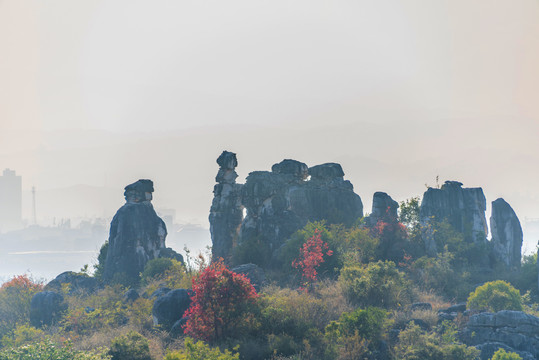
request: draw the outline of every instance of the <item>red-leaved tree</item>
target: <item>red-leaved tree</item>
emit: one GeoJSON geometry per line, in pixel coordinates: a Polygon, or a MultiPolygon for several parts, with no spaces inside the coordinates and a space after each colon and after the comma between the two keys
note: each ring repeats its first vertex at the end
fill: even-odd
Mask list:
{"type": "Polygon", "coordinates": [[[306,291],[313,286],[311,285],[316,282],[318,278],[317,268],[324,262],[324,255],[330,256],[334,253],[329,248],[328,244],[321,239],[321,230],[316,229],[314,235],[306,241],[300,249],[299,258],[292,261],[292,266],[295,268],[301,268],[302,274],[303,285],[302,289],[306,291]]]}
{"type": "Polygon", "coordinates": [[[206,268],[192,281],[193,296],[191,305],[184,315],[188,318],[184,328],[185,334],[193,337],[211,342],[227,337],[233,337],[238,335],[242,328],[249,324],[254,317],[253,309],[256,303],[258,296],[249,279],[242,274],[235,273],[228,269],[221,261],[216,261],[206,268]]]}

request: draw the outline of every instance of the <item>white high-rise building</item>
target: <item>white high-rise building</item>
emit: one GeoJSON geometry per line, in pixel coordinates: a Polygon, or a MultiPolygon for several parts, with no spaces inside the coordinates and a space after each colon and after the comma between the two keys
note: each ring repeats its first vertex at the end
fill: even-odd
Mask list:
{"type": "Polygon", "coordinates": [[[5,169],[2,176],[0,176],[0,231],[5,232],[22,228],[22,180],[21,176],[17,176],[15,171],[9,169],[5,169]]]}

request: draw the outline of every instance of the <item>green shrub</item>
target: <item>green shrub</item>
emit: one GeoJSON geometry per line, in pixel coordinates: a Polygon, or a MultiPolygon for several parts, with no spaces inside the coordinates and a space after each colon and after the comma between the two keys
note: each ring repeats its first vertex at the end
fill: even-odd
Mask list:
{"type": "Polygon", "coordinates": [[[151,360],[149,348],[149,341],[140,334],[134,331],[127,332],[127,334],[114,338],[111,343],[111,347],[109,352],[112,357],[112,360],[151,360]]]}
{"type": "Polygon", "coordinates": [[[449,339],[445,337],[443,331],[428,333],[422,330],[419,326],[412,322],[399,335],[399,341],[396,345],[394,351],[396,358],[400,360],[469,360],[478,358],[480,351],[472,347],[457,343],[450,335],[449,339]]]}
{"type": "MultiPolygon", "coordinates": [[[[239,355],[237,352],[233,353],[226,349],[223,353],[219,348],[213,348],[201,341],[194,343],[192,339],[186,338],[184,343],[185,347],[184,349],[167,353],[163,360],[239,360],[239,355]]],[[[237,351],[237,348],[233,349],[237,351]]]]}
{"type": "Polygon", "coordinates": [[[390,261],[380,261],[364,266],[349,266],[342,269],[339,279],[339,283],[343,286],[344,291],[350,301],[361,306],[380,306],[384,308],[393,308],[402,306],[410,302],[412,297],[411,286],[410,282],[404,278],[404,274],[398,271],[394,263],[390,261]]]}
{"type": "Polygon", "coordinates": [[[26,344],[30,343],[34,343],[44,339],[45,335],[44,330],[38,329],[26,324],[21,324],[23,325],[19,325],[8,334],[2,337],[1,341],[2,347],[9,348],[19,347],[26,344]]]}
{"type": "Polygon", "coordinates": [[[6,349],[0,352],[0,359],[5,360],[35,360],[39,359],[54,360],[109,360],[112,358],[102,349],[98,349],[94,351],[80,351],[74,350],[69,342],[66,343],[62,346],[49,341],[45,341],[14,348],[6,349]]]}
{"type": "Polygon", "coordinates": [[[474,292],[470,293],[467,303],[468,308],[473,309],[484,309],[495,312],[503,310],[513,310],[522,311],[522,298],[517,290],[507,282],[500,280],[489,282],[476,288],[474,292]]]}
{"type": "Polygon", "coordinates": [[[153,259],[147,262],[141,275],[142,283],[148,283],[149,280],[163,276],[167,270],[171,269],[174,266],[173,259],[167,258],[156,258],[158,259],[153,259]]]}
{"type": "Polygon", "coordinates": [[[511,352],[507,353],[504,349],[500,348],[499,350],[495,352],[491,360],[522,360],[522,357],[517,354],[518,353],[511,352]]]}
{"type": "Polygon", "coordinates": [[[342,314],[338,321],[333,321],[326,328],[326,334],[333,334],[334,337],[345,336],[351,336],[357,333],[361,337],[369,341],[377,341],[381,339],[386,322],[387,312],[381,309],[374,307],[369,307],[366,309],[358,309],[352,312],[342,314]]]}

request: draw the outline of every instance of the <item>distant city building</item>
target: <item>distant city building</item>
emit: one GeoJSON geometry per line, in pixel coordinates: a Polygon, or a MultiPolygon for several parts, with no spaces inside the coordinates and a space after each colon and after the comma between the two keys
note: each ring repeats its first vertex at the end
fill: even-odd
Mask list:
{"type": "Polygon", "coordinates": [[[3,232],[14,230],[22,227],[22,180],[21,176],[17,176],[15,171],[9,169],[5,169],[2,176],[0,176],[0,231],[3,232]]]}

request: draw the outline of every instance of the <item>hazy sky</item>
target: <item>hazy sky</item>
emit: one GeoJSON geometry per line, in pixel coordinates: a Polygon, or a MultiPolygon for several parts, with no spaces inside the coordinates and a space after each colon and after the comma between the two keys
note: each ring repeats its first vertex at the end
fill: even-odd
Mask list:
{"type": "MultiPolygon", "coordinates": [[[[502,195],[521,217],[539,218],[539,0],[452,0],[212,1],[97,1],[50,0],[44,1],[0,0],[0,168],[11,167],[23,176],[25,190],[34,185],[41,191],[81,184],[119,189],[143,176],[156,182],[155,204],[176,209],[180,220],[206,223],[217,166],[214,161],[223,149],[238,152],[240,181],[252,170],[264,170],[285,158],[295,158],[311,165],[331,161],[339,161],[369,210],[373,192],[383,190],[399,200],[424,193],[426,183],[434,186],[435,178],[459,180],[467,186],[482,186],[489,202],[502,195]]],[[[122,204],[122,192],[118,189],[117,206],[122,204]]],[[[106,214],[117,210],[107,205],[106,214]]]]}

